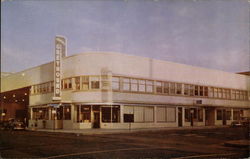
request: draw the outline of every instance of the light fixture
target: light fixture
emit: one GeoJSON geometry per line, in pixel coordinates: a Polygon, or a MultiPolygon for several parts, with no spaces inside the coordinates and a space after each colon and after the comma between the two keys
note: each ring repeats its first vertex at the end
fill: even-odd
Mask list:
{"type": "Polygon", "coordinates": [[[13,98],[14,97],[17,95],[13,94],[13,98]]]}
{"type": "Polygon", "coordinates": [[[25,101],[23,98],[22,101],[25,101]]]}
{"type": "Polygon", "coordinates": [[[15,100],[16,103],[18,100],[15,100]]]}
{"type": "Polygon", "coordinates": [[[5,96],[2,98],[6,99],[6,96],[5,96]]]}
{"type": "Polygon", "coordinates": [[[26,96],[27,94],[28,93],[23,94],[26,96]]]}

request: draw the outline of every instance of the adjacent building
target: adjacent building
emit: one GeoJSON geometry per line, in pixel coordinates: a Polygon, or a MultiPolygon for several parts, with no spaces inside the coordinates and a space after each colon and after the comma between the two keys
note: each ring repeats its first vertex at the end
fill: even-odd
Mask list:
{"type": "MultiPolygon", "coordinates": [[[[51,62],[3,77],[1,81],[1,107],[5,112],[5,119],[7,118],[10,107],[24,105],[23,110],[27,110],[27,114],[24,118],[29,118],[29,127],[33,127],[53,129],[81,129],[102,128],[119,129],[174,127],[224,125],[230,125],[232,121],[237,120],[245,116],[250,116],[250,76],[225,72],[170,62],[147,58],[116,53],[85,53],[62,58],[61,65],[61,101],[53,101],[54,81],[54,62],[51,62]],[[19,95],[17,99],[17,91],[19,95]]],[[[16,115],[14,111],[13,116],[16,115]]]]}

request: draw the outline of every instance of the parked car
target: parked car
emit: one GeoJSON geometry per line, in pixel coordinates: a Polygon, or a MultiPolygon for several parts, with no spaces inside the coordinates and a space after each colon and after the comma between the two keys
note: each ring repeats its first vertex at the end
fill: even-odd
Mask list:
{"type": "Polygon", "coordinates": [[[233,121],[231,124],[232,127],[249,127],[250,125],[250,118],[248,117],[243,117],[239,120],[233,121]]]}
{"type": "Polygon", "coordinates": [[[3,125],[4,129],[9,130],[24,130],[25,128],[25,124],[23,122],[15,120],[15,119],[12,118],[7,121],[5,122],[4,123],[3,125]]]}

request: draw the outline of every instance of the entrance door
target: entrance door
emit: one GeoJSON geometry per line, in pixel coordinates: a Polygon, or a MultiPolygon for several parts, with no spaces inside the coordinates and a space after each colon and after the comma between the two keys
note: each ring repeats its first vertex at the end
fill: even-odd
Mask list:
{"type": "Polygon", "coordinates": [[[209,107],[205,108],[205,125],[207,126],[211,126],[215,125],[215,108],[212,108],[209,107]]]}
{"type": "Polygon", "coordinates": [[[178,108],[178,126],[181,127],[183,126],[182,119],[183,121],[182,116],[182,108],[178,108]]]}
{"type": "Polygon", "coordinates": [[[94,121],[93,128],[100,128],[100,112],[94,112],[94,121]]]}

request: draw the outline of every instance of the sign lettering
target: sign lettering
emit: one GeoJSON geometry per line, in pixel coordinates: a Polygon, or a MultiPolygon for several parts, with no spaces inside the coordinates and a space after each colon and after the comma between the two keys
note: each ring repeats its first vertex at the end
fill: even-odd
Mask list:
{"type": "Polygon", "coordinates": [[[61,66],[62,66],[61,59],[66,56],[66,40],[65,38],[60,36],[56,36],[55,41],[55,53],[54,70],[54,86],[55,84],[54,91],[54,95],[53,100],[56,101],[60,101],[61,99],[61,79],[62,75],[61,66]]]}

